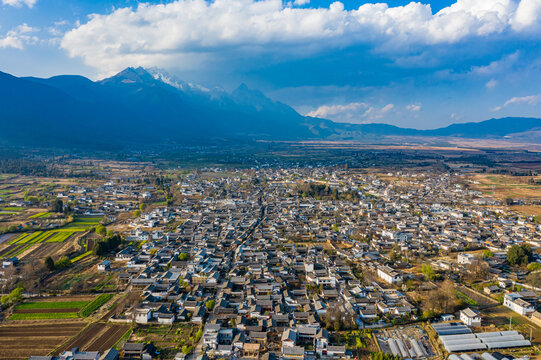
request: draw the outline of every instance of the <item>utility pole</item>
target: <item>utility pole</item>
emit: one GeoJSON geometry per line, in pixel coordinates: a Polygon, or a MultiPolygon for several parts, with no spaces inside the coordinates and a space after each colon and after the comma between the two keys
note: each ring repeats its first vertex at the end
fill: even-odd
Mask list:
{"type": "Polygon", "coordinates": [[[510,330],[511,330],[512,324],[512,316],[510,316],[509,329],[510,330]]]}

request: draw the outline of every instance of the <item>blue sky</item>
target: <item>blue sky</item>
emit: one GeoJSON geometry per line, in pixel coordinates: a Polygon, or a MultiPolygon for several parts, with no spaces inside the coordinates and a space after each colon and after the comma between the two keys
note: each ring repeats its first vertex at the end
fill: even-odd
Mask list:
{"type": "Polygon", "coordinates": [[[288,103],[303,114],[356,123],[381,122],[407,127],[434,128],[457,122],[476,121],[505,116],[541,116],[541,0],[444,0],[418,3],[398,0],[385,2],[308,0],[172,0],[168,1],[0,0],[0,70],[19,76],[50,76],[60,74],[80,74],[96,79],[109,76],[129,66],[160,67],[186,80],[209,87],[220,86],[230,90],[242,82],[260,89],[272,98],[288,103]]]}

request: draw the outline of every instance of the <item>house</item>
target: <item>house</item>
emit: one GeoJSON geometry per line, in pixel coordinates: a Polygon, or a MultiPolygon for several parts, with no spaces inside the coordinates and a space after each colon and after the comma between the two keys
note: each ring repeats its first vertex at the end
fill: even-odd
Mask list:
{"type": "Polygon", "coordinates": [[[243,350],[243,356],[249,358],[255,358],[255,359],[259,358],[260,347],[260,343],[244,343],[243,350]]]}
{"type": "Polygon", "coordinates": [[[514,311],[521,315],[526,315],[535,311],[535,309],[533,305],[523,299],[523,296],[519,293],[507,293],[504,297],[504,305],[514,311]]]}
{"type": "Polygon", "coordinates": [[[135,322],[139,324],[147,324],[149,320],[150,320],[152,316],[151,309],[145,308],[139,308],[135,310],[135,322]]]}
{"type": "Polygon", "coordinates": [[[479,326],[481,326],[481,316],[476,312],[469,308],[467,308],[460,311],[460,319],[465,325],[474,327],[479,326]]]}
{"type": "Polygon", "coordinates": [[[282,349],[282,356],[284,359],[293,360],[299,360],[299,359],[303,360],[304,358],[304,348],[299,346],[287,346],[282,349]]]}
{"type": "Polygon", "coordinates": [[[295,346],[297,341],[297,332],[291,329],[287,329],[283,331],[281,341],[282,339],[282,352],[284,347],[293,346],[295,346]]]}
{"type": "Polygon", "coordinates": [[[393,269],[388,266],[379,266],[377,269],[377,274],[381,279],[390,284],[397,284],[402,282],[402,275],[393,269]]]}
{"type": "Polygon", "coordinates": [[[457,255],[457,260],[458,264],[466,265],[467,264],[471,264],[474,259],[475,259],[474,255],[467,253],[461,253],[457,255]]]}
{"type": "Polygon", "coordinates": [[[132,343],[126,342],[123,347],[123,359],[132,359],[151,360],[155,354],[155,346],[151,343],[146,344],[144,343],[132,343]]]}
{"type": "Polygon", "coordinates": [[[484,292],[487,294],[492,294],[497,293],[501,291],[501,289],[500,287],[495,285],[492,285],[484,288],[484,292]]]}
{"type": "Polygon", "coordinates": [[[111,262],[109,260],[105,260],[103,261],[97,265],[97,270],[101,272],[107,271],[110,270],[111,262]]]}

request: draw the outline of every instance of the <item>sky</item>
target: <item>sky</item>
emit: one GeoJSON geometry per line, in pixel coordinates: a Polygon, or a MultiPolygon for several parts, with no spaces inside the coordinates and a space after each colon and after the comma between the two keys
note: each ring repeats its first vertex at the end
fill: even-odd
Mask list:
{"type": "Polygon", "coordinates": [[[243,83],[293,107],[302,114],[343,122],[362,123],[376,122],[423,129],[436,128],[459,122],[479,121],[508,116],[541,117],[541,0],[447,0],[416,2],[397,0],[387,2],[308,0],[170,0],[142,2],[127,0],[0,0],[0,70],[18,76],[48,77],[61,74],[80,74],[95,80],[110,76],[129,66],[159,67],[187,81],[210,87],[219,86],[230,90],[243,83]]]}

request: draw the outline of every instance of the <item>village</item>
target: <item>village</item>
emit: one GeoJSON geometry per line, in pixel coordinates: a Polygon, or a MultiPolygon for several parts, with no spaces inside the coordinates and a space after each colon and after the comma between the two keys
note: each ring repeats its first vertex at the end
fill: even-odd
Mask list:
{"type": "MultiPolygon", "coordinates": [[[[75,232],[62,242],[47,242],[71,223],[60,216],[43,216],[16,226],[2,236],[0,254],[3,258],[2,282],[15,284],[23,275],[25,263],[39,263],[49,251],[54,265],[70,241],[86,248],[70,253],[70,265],[34,280],[36,284],[51,283],[58,277],[74,278],[74,272],[88,273],[108,282],[98,290],[83,289],[72,283],[67,288],[26,286],[21,300],[4,305],[4,319],[0,330],[0,358],[61,359],[238,359],[461,359],[536,359],[541,341],[541,225],[537,216],[522,214],[509,207],[509,202],[476,188],[476,180],[461,172],[414,171],[366,172],[333,167],[307,168],[264,168],[248,170],[227,170],[213,168],[176,174],[117,177],[84,185],[70,184],[50,191],[75,220],[83,224],[85,218],[100,218],[100,222],[75,232]],[[9,332],[22,327],[39,325],[41,321],[82,324],[77,329],[38,352],[1,349],[9,340],[9,332]],[[65,296],[107,296],[88,318],[71,320],[44,316],[27,317],[30,308],[39,308],[53,297],[56,305],[65,296]],[[49,238],[25,243],[19,232],[32,233],[39,230],[52,232],[49,238]],[[104,330],[90,331],[99,324],[104,330]]],[[[31,203],[12,199],[6,207],[31,207],[31,203]]]]}

